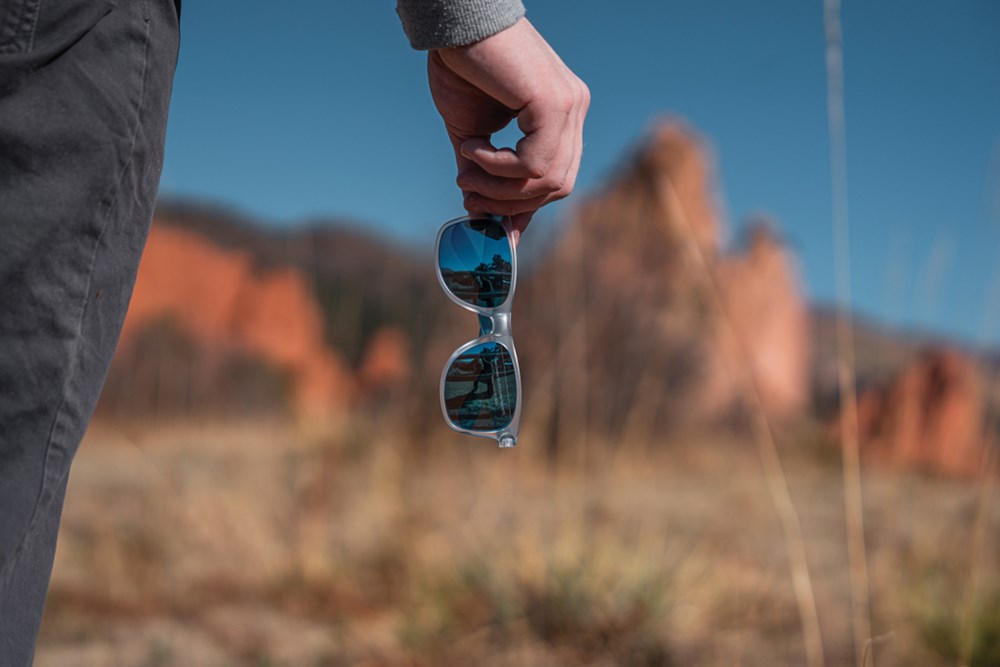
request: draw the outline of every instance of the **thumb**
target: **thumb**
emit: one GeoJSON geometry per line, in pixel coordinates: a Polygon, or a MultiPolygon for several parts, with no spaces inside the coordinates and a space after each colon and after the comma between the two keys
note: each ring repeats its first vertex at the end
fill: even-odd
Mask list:
{"type": "Polygon", "coordinates": [[[511,216],[512,234],[512,239],[516,248],[522,234],[524,233],[534,214],[534,212],[527,212],[511,216]]]}

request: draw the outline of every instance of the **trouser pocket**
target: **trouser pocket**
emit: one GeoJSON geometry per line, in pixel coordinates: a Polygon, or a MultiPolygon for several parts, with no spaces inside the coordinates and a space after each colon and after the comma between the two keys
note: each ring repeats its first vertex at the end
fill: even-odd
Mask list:
{"type": "Polygon", "coordinates": [[[31,50],[38,17],[40,0],[0,0],[0,53],[23,53],[31,50]]]}

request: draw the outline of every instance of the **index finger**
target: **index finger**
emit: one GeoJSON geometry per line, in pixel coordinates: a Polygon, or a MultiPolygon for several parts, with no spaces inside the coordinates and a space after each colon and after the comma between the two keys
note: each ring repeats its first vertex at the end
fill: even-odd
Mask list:
{"type": "Polygon", "coordinates": [[[478,165],[490,175],[507,178],[541,178],[547,173],[563,139],[565,127],[570,118],[572,106],[534,103],[530,103],[518,113],[518,125],[525,136],[517,142],[514,150],[494,148],[486,139],[470,139],[461,145],[461,154],[478,165]]]}

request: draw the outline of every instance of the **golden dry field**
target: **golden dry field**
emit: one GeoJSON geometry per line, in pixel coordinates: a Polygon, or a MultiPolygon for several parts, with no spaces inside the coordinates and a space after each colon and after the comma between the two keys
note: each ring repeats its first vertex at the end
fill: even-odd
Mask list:
{"type": "MultiPolygon", "coordinates": [[[[344,424],[309,430],[280,422],[131,425],[95,424],[80,449],[70,481],[54,574],[36,659],[38,667],[349,666],[802,665],[806,652],[785,541],[755,445],[737,426],[726,432],[678,434],[649,446],[583,441],[555,461],[545,459],[542,435],[529,429],[512,452],[441,429],[414,443],[397,419],[357,417],[344,424]]],[[[865,467],[864,496],[873,637],[866,660],[879,666],[1000,665],[1000,579],[996,521],[1000,500],[973,481],[952,481],[865,467]]],[[[827,665],[854,665],[841,461],[838,447],[816,426],[801,424],[778,432],[778,447],[801,528],[827,665]]]]}

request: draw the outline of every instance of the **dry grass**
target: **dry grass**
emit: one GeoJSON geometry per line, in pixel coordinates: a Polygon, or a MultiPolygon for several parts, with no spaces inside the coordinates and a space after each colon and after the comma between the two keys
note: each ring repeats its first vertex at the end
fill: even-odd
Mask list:
{"type": "MultiPolygon", "coordinates": [[[[586,471],[545,464],[538,438],[529,431],[518,449],[508,453],[441,431],[433,447],[416,448],[379,422],[356,422],[310,434],[276,424],[164,427],[153,430],[93,428],[75,463],[37,661],[39,667],[221,665],[798,665],[806,659],[782,538],[753,445],[731,435],[693,435],[658,444],[649,455],[625,454],[586,471]]],[[[866,481],[874,634],[891,636],[876,645],[880,665],[957,664],[961,641],[962,586],[977,493],[969,484],[871,472],[866,481]]],[[[801,521],[830,665],[853,663],[841,475],[836,448],[801,427],[783,435],[782,454],[801,521]]],[[[981,566],[981,596],[972,621],[974,666],[997,664],[998,592],[995,556],[981,566]]],[[[996,554],[995,527],[983,553],[996,554]]]]}
{"type": "Polygon", "coordinates": [[[838,304],[837,331],[838,383],[841,408],[841,443],[846,524],[852,612],[852,629],[857,667],[865,667],[869,659],[875,664],[871,650],[872,632],[870,613],[870,587],[865,539],[863,486],[861,472],[854,334],[851,311],[851,270],[848,207],[848,169],[846,145],[843,50],[840,0],[824,0],[824,25],[826,53],[826,73],[830,151],[833,233],[838,304]]]}

